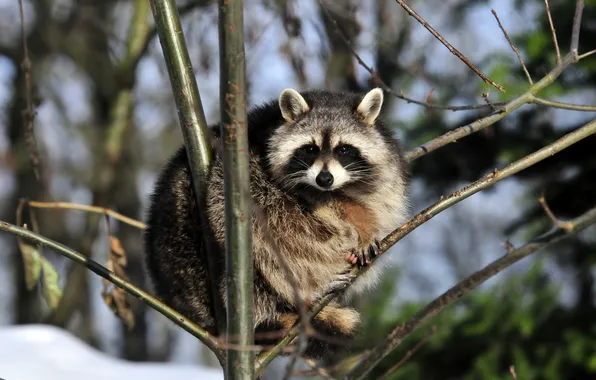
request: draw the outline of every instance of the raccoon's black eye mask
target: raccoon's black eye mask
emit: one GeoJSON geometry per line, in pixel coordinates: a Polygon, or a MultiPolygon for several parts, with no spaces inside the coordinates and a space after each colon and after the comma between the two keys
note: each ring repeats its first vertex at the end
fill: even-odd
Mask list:
{"type": "Polygon", "coordinates": [[[335,153],[340,156],[351,156],[356,157],[360,155],[358,149],[351,145],[345,144],[337,146],[334,150],[334,154],[335,153]]]}
{"type": "Polygon", "coordinates": [[[308,144],[301,146],[299,149],[301,152],[310,155],[314,155],[319,153],[319,149],[317,145],[313,144],[308,144]]]}

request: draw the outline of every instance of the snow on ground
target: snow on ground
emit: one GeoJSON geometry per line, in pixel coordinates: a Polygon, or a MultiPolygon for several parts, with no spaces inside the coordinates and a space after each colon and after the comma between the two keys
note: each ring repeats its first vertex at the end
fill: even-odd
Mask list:
{"type": "Polygon", "coordinates": [[[127,361],[109,356],[91,347],[65,330],[47,325],[23,325],[0,328],[0,379],[7,380],[106,380],[128,380],[133,379],[154,380],[167,378],[186,379],[217,380],[223,379],[222,371],[197,365],[154,363],[140,363],[127,361]]]}

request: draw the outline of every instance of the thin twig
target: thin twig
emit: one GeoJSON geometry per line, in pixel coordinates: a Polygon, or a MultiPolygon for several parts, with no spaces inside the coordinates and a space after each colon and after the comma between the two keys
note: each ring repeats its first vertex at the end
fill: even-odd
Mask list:
{"type": "Polygon", "coordinates": [[[534,97],[530,103],[538,104],[554,108],[571,110],[589,112],[596,112],[596,105],[592,106],[587,105],[583,105],[568,103],[561,102],[543,99],[542,98],[534,97]]]}
{"type": "Polygon", "coordinates": [[[570,48],[571,53],[577,56],[578,52],[580,31],[581,27],[581,22],[584,5],[584,0],[576,0],[576,6],[572,29],[572,34],[570,48]]]}
{"type": "Polygon", "coordinates": [[[592,208],[581,216],[569,221],[572,227],[569,233],[563,229],[559,228],[538,237],[521,247],[509,253],[494,261],[482,269],[474,273],[432,301],[425,307],[393,330],[388,337],[371,350],[370,354],[353,369],[350,373],[345,376],[343,380],[363,379],[372,368],[389,353],[395,349],[403,340],[424,323],[463,296],[490,278],[522,259],[537,251],[570,237],[596,222],[596,208],[592,208]]]}
{"type": "Polygon", "coordinates": [[[578,56],[578,60],[580,60],[592,55],[596,53],[596,49],[593,50],[578,56]]]}
{"type": "Polygon", "coordinates": [[[418,351],[432,336],[436,333],[437,329],[436,325],[433,325],[426,334],[413,348],[409,350],[404,357],[382,375],[378,380],[384,380],[388,378],[418,351]]]}
{"type": "Polygon", "coordinates": [[[512,376],[512,380],[517,380],[517,378],[514,366],[512,365],[510,365],[509,370],[512,376]]]}
{"type": "Polygon", "coordinates": [[[143,230],[147,227],[144,223],[129,217],[107,208],[96,206],[91,206],[74,203],[64,202],[50,202],[28,201],[28,205],[33,208],[50,209],[65,209],[78,210],[93,213],[108,215],[121,222],[143,230]]]}
{"type": "Polygon", "coordinates": [[[40,159],[34,129],[35,112],[33,108],[31,76],[32,63],[29,54],[26,33],[22,0],[19,0],[19,8],[23,53],[22,68],[25,80],[25,90],[26,108],[23,112],[25,121],[24,125],[25,129],[26,142],[28,147],[32,167],[36,178],[45,189],[45,182],[43,179],[40,159]]]}
{"type": "Polygon", "coordinates": [[[557,65],[561,63],[561,57],[557,39],[557,37],[556,33],[552,19],[550,10],[548,0],[544,0],[548,19],[551,31],[554,44],[556,52],[557,61],[557,65]]]}
{"type": "Polygon", "coordinates": [[[496,83],[490,79],[472,64],[471,61],[456,49],[437,32],[420,16],[412,9],[402,0],[395,0],[398,4],[404,8],[408,14],[414,18],[423,26],[453,54],[455,55],[463,62],[473,71],[485,82],[490,84],[499,90],[499,91],[504,92],[505,90],[502,86],[496,83]]]}
{"type": "MultiPolygon", "coordinates": [[[[495,10],[491,9],[492,14],[493,14],[497,21],[499,26],[513,51],[517,55],[518,59],[527,78],[530,84],[533,85],[533,82],[519,51],[510,38],[508,34],[502,24],[495,10]]],[[[560,63],[560,57],[558,54],[558,63],[560,63]]]]}
{"type": "MultiPolygon", "coordinates": [[[[416,215],[384,238],[380,243],[379,255],[373,261],[406,236],[426,222],[443,211],[476,193],[537,163],[551,156],[596,132],[596,119],[591,122],[533,153],[511,164],[500,170],[495,170],[482,178],[456,191],[450,195],[441,199],[416,215]]],[[[259,368],[263,368],[275,358],[298,334],[296,326],[270,351],[259,354],[257,361],[259,368]]],[[[309,319],[319,312],[330,302],[342,293],[338,292],[326,295],[310,310],[309,319]]],[[[358,276],[365,272],[370,266],[359,269],[355,268],[351,273],[358,276]]]]}
{"type": "Polygon", "coordinates": [[[569,234],[572,229],[573,226],[568,222],[564,222],[558,219],[554,214],[548,205],[543,195],[539,198],[539,202],[546,214],[553,223],[557,228],[562,229],[568,232],[569,234]]]}
{"type": "Polygon", "coordinates": [[[496,111],[497,109],[497,107],[491,102],[489,98],[489,94],[487,93],[483,93],[482,96],[487,105],[491,108],[492,111],[496,111]]]}
{"type": "Polygon", "coordinates": [[[217,342],[217,339],[205,330],[198,326],[176,311],[144,291],[132,284],[117,276],[111,271],[106,268],[95,261],[86,257],[70,248],[62,244],[21,227],[0,220],[0,229],[8,232],[37,244],[45,246],[54,250],[58,253],[84,266],[93,272],[146,303],[151,307],[196,337],[214,352],[218,359],[222,360],[223,354],[217,342]]]}

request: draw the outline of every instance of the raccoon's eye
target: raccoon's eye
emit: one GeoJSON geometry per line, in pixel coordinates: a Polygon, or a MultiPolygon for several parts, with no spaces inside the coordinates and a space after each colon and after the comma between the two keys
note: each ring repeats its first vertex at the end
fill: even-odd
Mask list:
{"type": "Polygon", "coordinates": [[[319,147],[313,144],[308,144],[310,145],[304,145],[299,149],[308,154],[313,154],[317,152],[319,147]]]}
{"type": "Polygon", "coordinates": [[[357,151],[356,150],[354,147],[347,145],[342,145],[336,148],[336,153],[340,155],[348,155],[353,154],[357,151]]]}

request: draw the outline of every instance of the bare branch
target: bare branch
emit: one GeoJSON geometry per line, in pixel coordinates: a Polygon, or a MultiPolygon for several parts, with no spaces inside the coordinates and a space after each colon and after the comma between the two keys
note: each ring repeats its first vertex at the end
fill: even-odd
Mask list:
{"type": "Polygon", "coordinates": [[[406,152],[405,157],[407,161],[412,161],[422,156],[439,148],[485,128],[491,125],[525,104],[530,103],[535,99],[535,95],[552,83],[567,67],[573,63],[577,62],[577,58],[571,54],[568,54],[563,61],[547,74],[539,81],[530,87],[527,92],[510,101],[500,109],[488,116],[477,120],[465,126],[459,127],[412,150],[406,152]]]}
{"type": "MultiPolygon", "coordinates": [[[[529,73],[521,56],[519,51],[510,38],[504,27],[503,27],[499,18],[495,10],[491,9],[492,14],[493,14],[497,21],[499,26],[513,51],[517,55],[518,59],[527,78],[531,86],[532,84],[533,86],[533,82],[529,73]]],[[[560,57],[558,54],[558,63],[560,63],[560,57]]]]}
{"type": "Polygon", "coordinates": [[[95,261],[90,259],[66,246],[31,231],[0,220],[0,230],[6,231],[37,244],[45,246],[52,249],[63,256],[72,260],[84,266],[88,269],[144,302],[157,311],[184,329],[197,338],[213,351],[220,361],[223,359],[223,353],[220,348],[215,337],[189,320],[184,316],[134,285],[117,276],[106,268],[95,261]]]}
{"type": "Polygon", "coordinates": [[[512,364],[509,368],[509,370],[512,376],[512,380],[517,380],[516,371],[515,373],[515,368],[512,364]]]}
{"type": "Polygon", "coordinates": [[[534,97],[530,103],[538,104],[554,108],[572,110],[579,111],[592,112],[596,112],[596,105],[594,106],[574,104],[548,100],[536,97],[534,97]]]}
{"type": "MultiPolygon", "coordinates": [[[[147,34],[139,49],[140,51],[138,55],[131,61],[130,65],[131,69],[135,69],[143,56],[144,56],[148,49],[150,44],[157,35],[157,30],[154,26],[147,34]]],[[[177,8],[178,13],[181,18],[195,9],[201,6],[202,2],[198,1],[197,2],[191,1],[185,4],[181,5],[177,8]]]]}
{"type": "Polygon", "coordinates": [[[388,378],[408,360],[432,337],[437,330],[437,326],[433,324],[425,336],[411,349],[406,353],[406,355],[380,377],[379,380],[384,380],[388,378]]]}
{"type": "Polygon", "coordinates": [[[553,40],[555,47],[557,60],[557,64],[561,64],[561,57],[557,39],[557,37],[555,29],[553,23],[549,6],[548,0],[544,0],[548,19],[552,35],[553,40]]]}
{"type": "Polygon", "coordinates": [[[553,223],[557,228],[562,229],[570,233],[572,229],[572,225],[568,222],[564,222],[558,219],[551,210],[546,201],[544,197],[545,196],[543,196],[539,198],[539,202],[541,205],[546,214],[553,223]]]}
{"type": "Polygon", "coordinates": [[[24,119],[25,137],[33,170],[36,178],[39,181],[43,188],[46,188],[41,165],[34,129],[35,112],[33,108],[31,76],[32,63],[29,54],[26,34],[22,0],[19,0],[19,8],[21,31],[23,51],[23,55],[22,68],[25,80],[25,88],[26,108],[23,112],[24,119]]]}
{"type": "Polygon", "coordinates": [[[578,56],[578,60],[580,60],[592,55],[596,53],[596,49],[593,50],[578,56]]]}
{"type": "Polygon", "coordinates": [[[578,55],[579,39],[580,32],[581,26],[581,22],[584,5],[584,0],[576,0],[576,6],[575,13],[573,21],[572,33],[570,49],[572,54],[576,56],[578,55]]]}
{"type": "MultiPolygon", "coordinates": [[[[252,201],[250,189],[250,164],[248,144],[248,127],[246,105],[247,101],[246,86],[246,71],[244,39],[243,2],[239,0],[218,0],[218,22],[220,77],[220,103],[221,117],[220,126],[224,184],[225,224],[225,268],[227,312],[226,337],[227,343],[231,343],[234,336],[234,344],[249,345],[254,343],[254,255],[252,247],[252,201]]],[[[251,379],[255,378],[254,363],[254,356],[252,352],[226,349],[225,379],[251,379]]]]}
{"type": "Polygon", "coordinates": [[[108,215],[121,222],[143,230],[147,227],[144,223],[126,216],[107,208],[96,206],[89,206],[75,203],[63,202],[50,202],[28,201],[27,202],[30,207],[44,209],[65,209],[78,210],[93,213],[108,215]]]}
{"type": "Polygon", "coordinates": [[[596,222],[596,208],[592,208],[581,216],[570,221],[571,228],[569,233],[559,228],[536,238],[525,245],[506,254],[480,270],[474,273],[438,297],[391,332],[388,337],[371,350],[368,356],[351,371],[344,379],[348,380],[365,378],[366,374],[381,360],[392,351],[408,336],[428,320],[484,282],[513,264],[537,251],[545,248],[577,233],[596,222]]]}
{"type": "Polygon", "coordinates": [[[473,71],[485,82],[492,85],[500,91],[503,92],[506,90],[501,86],[490,79],[472,64],[471,61],[456,49],[437,32],[420,16],[412,9],[402,0],[396,0],[396,2],[423,26],[453,54],[457,56],[461,60],[473,71]]]}

